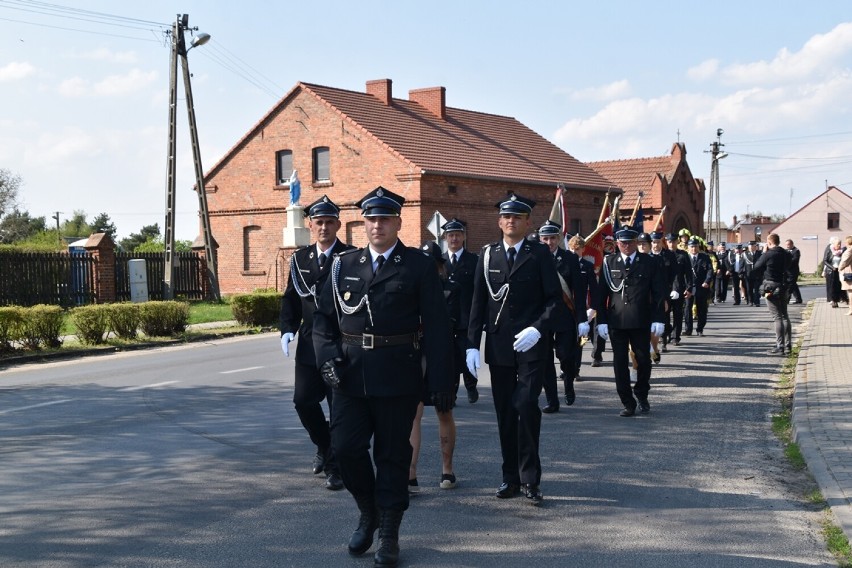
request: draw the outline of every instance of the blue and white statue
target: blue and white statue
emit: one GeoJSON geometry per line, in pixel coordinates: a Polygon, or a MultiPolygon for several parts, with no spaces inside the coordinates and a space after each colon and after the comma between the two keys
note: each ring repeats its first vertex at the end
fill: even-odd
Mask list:
{"type": "Polygon", "coordinates": [[[299,202],[301,189],[301,185],[296,170],[294,169],[291,176],[289,180],[290,200],[290,206],[298,206],[301,204],[299,202]]]}

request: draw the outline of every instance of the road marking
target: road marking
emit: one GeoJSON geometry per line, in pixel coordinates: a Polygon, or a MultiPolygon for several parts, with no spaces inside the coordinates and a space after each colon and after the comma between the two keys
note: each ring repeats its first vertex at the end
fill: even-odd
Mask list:
{"type": "Polygon", "coordinates": [[[150,388],[155,388],[169,385],[178,383],[180,381],[168,381],[164,382],[156,383],[125,388],[120,391],[126,392],[133,391],[150,388]]]}
{"type": "Polygon", "coordinates": [[[26,410],[70,402],[74,399],[64,399],[58,400],[21,407],[4,410],[0,411],[0,415],[1,415],[13,412],[26,410]]]}
{"type": "Polygon", "coordinates": [[[220,374],[229,374],[255,370],[264,368],[261,366],[253,366],[255,367],[251,367],[220,372],[220,374]]]}

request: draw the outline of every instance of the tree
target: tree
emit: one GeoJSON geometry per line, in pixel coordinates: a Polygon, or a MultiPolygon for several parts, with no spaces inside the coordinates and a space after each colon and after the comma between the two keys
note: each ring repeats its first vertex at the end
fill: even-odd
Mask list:
{"type": "MultiPolygon", "coordinates": [[[[32,218],[28,212],[21,212],[16,208],[6,215],[0,221],[0,243],[8,244],[22,241],[31,237],[38,233],[46,230],[46,221],[45,217],[32,218]]],[[[56,239],[55,232],[52,239],[56,239]]]]}
{"type": "Polygon", "coordinates": [[[92,233],[107,233],[115,243],[117,229],[111,220],[108,214],[104,213],[99,213],[93,220],[91,224],[92,233]]]}
{"type": "Polygon", "coordinates": [[[17,208],[18,202],[18,195],[22,182],[20,176],[15,175],[9,170],[0,168],[0,218],[4,217],[7,213],[17,208]]]}
{"type": "Polygon", "coordinates": [[[129,252],[133,252],[142,244],[160,237],[160,230],[159,225],[155,223],[152,225],[143,226],[139,233],[131,233],[129,237],[121,240],[119,244],[122,249],[129,252]]]}
{"type": "Polygon", "coordinates": [[[67,220],[62,224],[60,232],[63,237],[87,237],[94,232],[86,219],[86,213],[81,210],[75,210],[71,218],[67,220]]]}

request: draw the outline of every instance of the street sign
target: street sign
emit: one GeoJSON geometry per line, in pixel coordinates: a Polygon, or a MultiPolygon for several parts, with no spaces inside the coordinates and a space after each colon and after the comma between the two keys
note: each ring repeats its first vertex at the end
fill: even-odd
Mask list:
{"type": "Polygon", "coordinates": [[[440,238],[441,232],[441,226],[448,221],[442,216],[440,212],[436,211],[435,212],[432,217],[427,226],[427,227],[430,232],[435,238],[436,240],[440,238]]]}

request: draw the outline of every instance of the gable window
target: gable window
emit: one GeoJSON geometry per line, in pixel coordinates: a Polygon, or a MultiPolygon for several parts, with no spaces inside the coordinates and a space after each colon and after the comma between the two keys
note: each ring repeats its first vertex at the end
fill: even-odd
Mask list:
{"type": "Polygon", "coordinates": [[[293,171],[293,157],[292,150],[280,150],[276,152],[276,179],[278,185],[284,185],[288,183],[293,171]]]}
{"type": "Polygon", "coordinates": [[[261,241],[261,227],[256,225],[251,225],[243,228],[243,266],[242,275],[262,275],[266,272],[262,269],[262,259],[263,249],[261,241]]]}
{"type": "Polygon", "coordinates": [[[313,149],[313,181],[330,181],[329,147],[327,147],[317,147],[313,149]]]}
{"type": "Polygon", "coordinates": [[[836,230],[840,228],[840,217],[839,212],[828,212],[827,215],[827,229],[832,230],[836,230]]]}

